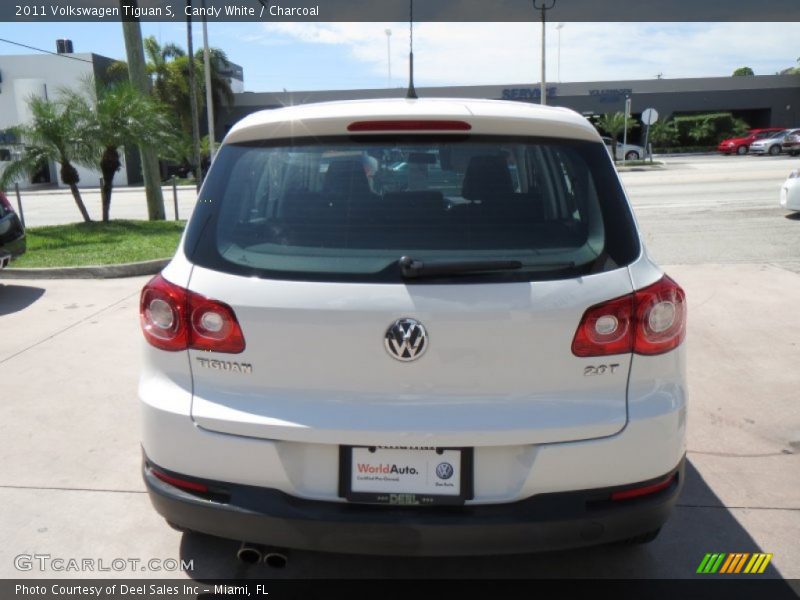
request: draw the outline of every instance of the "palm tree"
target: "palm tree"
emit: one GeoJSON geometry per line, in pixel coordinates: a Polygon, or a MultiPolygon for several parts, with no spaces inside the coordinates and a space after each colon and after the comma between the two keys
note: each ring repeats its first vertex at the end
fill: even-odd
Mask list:
{"type": "Polygon", "coordinates": [[[676,123],[673,121],[658,121],[650,127],[649,138],[656,146],[668,147],[674,145],[678,140],[678,131],[676,123]]]}
{"type": "Polygon", "coordinates": [[[30,124],[16,127],[13,132],[22,143],[22,149],[19,158],[7,164],[0,177],[0,188],[7,188],[9,184],[26,176],[30,176],[40,169],[42,165],[57,161],[60,165],[60,175],[62,182],[68,186],[84,222],[92,221],[82,199],[78,185],[80,178],[74,164],[89,167],[91,163],[91,147],[86,142],[79,107],[70,101],[54,101],[33,97],[27,102],[32,118],[30,124]]]}
{"type": "Polygon", "coordinates": [[[713,123],[707,119],[699,120],[692,125],[686,134],[697,143],[708,140],[714,133],[715,129],[713,123]]]}
{"type": "MultiPolygon", "coordinates": [[[[144,39],[144,46],[147,59],[147,71],[151,78],[153,94],[163,104],[171,107],[185,132],[191,132],[191,118],[189,108],[189,87],[188,83],[189,59],[183,49],[174,44],[160,45],[153,36],[144,39]]],[[[221,49],[210,48],[211,87],[212,101],[215,107],[225,104],[230,105],[233,101],[233,94],[229,82],[221,73],[228,64],[227,56],[221,49]]],[[[194,58],[198,84],[196,91],[198,105],[201,109],[205,103],[203,50],[196,53],[194,58]]]]}
{"type": "MultiPolygon", "coordinates": [[[[620,112],[614,113],[607,113],[603,115],[596,121],[597,127],[607,134],[611,138],[612,144],[612,156],[616,162],[617,137],[626,130],[626,121],[624,113],[620,112]]],[[[629,131],[638,125],[633,118],[627,118],[627,130],[629,131]]]]}
{"type": "Polygon", "coordinates": [[[171,92],[171,79],[174,75],[169,67],[169,62],[173,59],[185,56],[184,50],[175,44],[169,43],[161,46],[153,35],[143,39],[144,50],[147,62],[146,71],[151,80],[153,93],[160,102],[168,105],[174,98],[171,92]]]}
{"type": "Polygon", "coordinates": [[[174,129],[163,108],[151,97],[140,92],[129,82],[96,85],[92,79],[85,82],[83,93],[73,90],[62,90],[62,94],[70,103],[75,105],[83,124],[87,144],[91,147],[95,162],[99,166],[103,176],[102,195],[102,218],[105,223],[109,220],[114,175],[122,167],[120,149],[124,146],[149,146],[153,148],[163,148],[169,141],[174,129]]]}
{"type": "MultiPolygon", "coordinates": [[[[211,78],[211,88],[212,102],[215,108],[224,105],[229,105],[233,104],[234,99],[229,80],[220,74],[229,67],[230,63],[225,52],[217,48],[209,48],[209,59],[211,78]]],[[[203,50],[198,50],[195,55],[198,66],[198,75],[202,82],[203,90],[205,89],[203,50]]]]}

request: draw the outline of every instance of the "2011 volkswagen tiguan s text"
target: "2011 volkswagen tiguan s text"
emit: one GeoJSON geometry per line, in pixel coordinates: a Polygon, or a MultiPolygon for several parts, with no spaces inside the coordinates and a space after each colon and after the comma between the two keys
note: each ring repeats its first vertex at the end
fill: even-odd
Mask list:
{"type": "Polygon", "coordinates": [[[646,542],[656,537],[682,487],[686,420],[685,350],[686,308],[684,291],[652,262],[644,250],[626,194],[599,135],[583,117],[566,109],[497,101],[432,99],[321,103],[263,111],[247,116],[228,133],[202,187],[196,207],[174,260],[142,290],[140,309],[146,348],[139,393],[143,410],[143,474],[155,509],[176,527],[271,546],[354,553],[429,555],[512,553],[619,541],[646,542]]]}

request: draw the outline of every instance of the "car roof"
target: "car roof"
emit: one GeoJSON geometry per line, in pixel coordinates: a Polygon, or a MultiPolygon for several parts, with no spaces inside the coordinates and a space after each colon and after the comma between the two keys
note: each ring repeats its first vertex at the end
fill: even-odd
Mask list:
{"type": "MultiPolygon", "coordinates": [[[[346,127],[356,121],[427,120],[453,120],[469,122],[471,128],[469,133],[475,135],[522,135],[600,141],[599,134],[589,122],[575,111],[562,107],[552,107],[535,104],[496,100],[427,98],[423,99],[393,99],[342,101],[306,104],[259,111],[246,117],[234,125],[223,141],[224,144],[250,141],[304,137],[351,135],[346,127]]],[[[359,135],[385,134],[386,130],[364,133],[359,135]]],[[[443,133],[463,134],[463,130],[443,133]]],[[[412,129],[406,133],[416,133],[412,129]]]]}

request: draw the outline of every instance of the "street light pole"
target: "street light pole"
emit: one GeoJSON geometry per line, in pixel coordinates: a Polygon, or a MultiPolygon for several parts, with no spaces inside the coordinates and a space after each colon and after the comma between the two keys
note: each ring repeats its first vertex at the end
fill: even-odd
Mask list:
{"type": "Polygon", "coordinates": [[[391,83],[392,79],[391,72],[391,40],[392,30],[388,28],[384,30],[387,37],[387,63],[388,69],[387,84],[387,88],[391,88],[391,83]]]}
{"type": "Polygon", "coordinates": [[[556,0],[533,0],[534,9],[541,11],[542,34],[541,37],[541,71],[540,94],[540,102],[543,106],[547,104],[546,97],[546,11],[554,7],[556,0]]]}
{"type": "Polygon", "coordinates": [[[196,92],[196,82],[193,44],[191,15],[192,5],[192,0],[186,0],[187,32],[188,74],[190,112],[191,110],[192,148],[192,160],[194,163],[194,172],[197,190],[199,190],[202,177],[202,167],[200,163],[200,151],[198,125],[198,112],[196,92]]]}
{"type": "Polygon", "coordinates": [[[564,23],[559,23],[556,27],[558,34],[558,43],[557,66],[557,77],[558,83],[561,83],[560,64],[561,66],[561,31],[564,27],[564,23]]]}
{"type": "Polygon", "coordinates": [[[214,111],[212,98],[210,56],[208,38],[207,18],[205,9],[206,7],[206,0],[202,0],[203,14],[203,43],[204,47],[203,51],[206,95],[206,104],[208,131],[209,147],[209,157],[213,159],[215,152],[214,111]]]}

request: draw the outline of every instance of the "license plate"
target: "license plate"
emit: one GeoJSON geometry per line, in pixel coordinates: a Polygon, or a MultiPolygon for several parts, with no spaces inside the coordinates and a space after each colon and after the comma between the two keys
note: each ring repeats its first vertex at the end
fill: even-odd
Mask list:
{"type": "Polygon", "coordinates": [[[472,449],[456,448],[344,447],[340,447],[340,495],[351,501],[408,506],[421,506],[443,504],[463,504],[465,500],[472,497],[472,449]]]}

